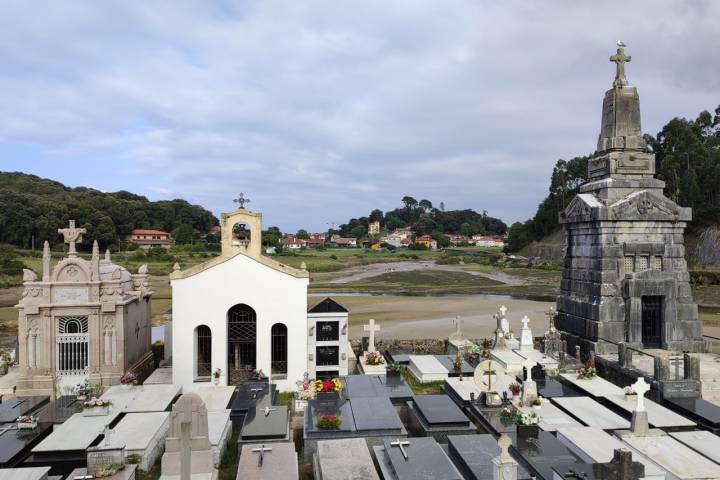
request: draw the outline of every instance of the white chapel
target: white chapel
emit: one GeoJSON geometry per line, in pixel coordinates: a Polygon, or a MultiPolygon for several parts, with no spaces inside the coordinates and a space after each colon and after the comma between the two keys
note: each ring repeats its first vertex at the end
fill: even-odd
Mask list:
{"type": "Polygon", "coordinates": [[[172,288],[172,347],[173,383],[188,387],[195,383],[208,382],[216,369],[221,369],[220,385],[239,385],[260,370],[281,390],[291,390],[308,369],[308,325],[307,302],[308,272],[284,265],[261,254],[261,214],[249,211],[242,207],[235,211],[221,216],[221,255],[211,260],[183,271],[177,266],[170,276],[172,288]]]}

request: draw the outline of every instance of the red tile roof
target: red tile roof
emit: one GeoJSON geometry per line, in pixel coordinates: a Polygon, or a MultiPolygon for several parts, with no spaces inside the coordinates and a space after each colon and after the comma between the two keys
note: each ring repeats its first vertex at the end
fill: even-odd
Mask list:
{"type": "Polygon", "coordinates": [[[163,231],[158,230],[142,229],[136,229],[131,231],[129,234],[132,235],[165,235],[169,237],[170,233],[163,231]]]}

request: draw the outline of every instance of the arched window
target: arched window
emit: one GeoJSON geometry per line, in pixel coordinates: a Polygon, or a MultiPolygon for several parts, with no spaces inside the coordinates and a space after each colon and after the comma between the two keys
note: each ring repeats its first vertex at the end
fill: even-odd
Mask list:
{"type": "Polygon", "coordinates": [[[256,335],[257,331],[256,312],[249,305],[239,304],[232,307],[227,313],[227,338],[228,346],[227,350],[228,360],[228,381],[230,385],[238,385],[248,379],[256,368],[256,335]]]}
{"type": "Polygon", "coordinates": [[[212,348],[212,336],[210,328],[205,325],[199,325],[196,329],[196,377],[200,378],[205,377],[209,378],[211,374],[212,348]]]}
{"type": "Polygon", "coordinates": [[[271,327],[271,373],[276,376],[287,374],[287,328],[284,324],[276,323],[271,327]]]}

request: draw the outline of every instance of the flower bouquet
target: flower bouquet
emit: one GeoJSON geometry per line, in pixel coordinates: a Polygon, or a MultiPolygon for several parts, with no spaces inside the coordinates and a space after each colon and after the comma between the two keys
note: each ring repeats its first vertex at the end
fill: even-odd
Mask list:
{"type": "Polygon", "coordinates": [[[316,380],[314,383],[314,388],[316,392],[323,393],[338,393],[342,391],[342,385],[341,381],[337,378],[326,380],[316,380]]]}
{"type": "Polygon", "coordinates": [[[514,397],[518,397],[520,394],[522,389],[521,385],[517,382],[514,382],[509,385],[509,389],[513,396],[514,397]]]}
{"type": "Polygon", "coordinates": [[[129,388],[130,387],[137,384],[138,382],[137,378],[134,373],[130,372],[127,372],[122,375],[120,379],[120,383],[124,386],[129,388]]]}
{"type": "Polygon", "coordinates": [[[29,416],[24,415],[20,416],[16,419],[16,424],[18,429],[33,429],[37,427],[38,422],[39,418],[36,416],[31,415],[29,416]]]}
{"type": "Polygon", "coordinates": [[[517,428],[518,437],[537,437],[539,432],[539,424],[541,420],[540,414],[535,410],[528,412],[524,412],[516,409],[514,420],[517,428]]]}
{"type": "Polygon", "coordinates": [[[637,399],[637,394],[632,387],[633,386],[628,386],[623,389],[626,401],[631,401],[637,399]]]}
{"type": "Polygon", "coordinates": [[[508,425],[514,423],[516,413],[514,408],[510,406],[503,408],[500,413],[500,417],[501,421],[504,425],[508,425]]]}
{"type": "Polygon", "coordinates": [[[77,383],[74,389],[74,393],[78,400],[85,400],[92,390],[92,386],[89,379],[86,379],[83,384],[77,383]]]}
{"type": "Polygon", "coordinates": [[[323,414],[318,417],[316,421],[316,426],[320,429],[327,430],[338,429],[342,423],[342,419],[339,415],[331,414],[323,414]]]}
{"type": "Polygon", "coordinates": [[[83,416],[99,416],[108,415],[110,407],[113,403],[109,400],[103,399],[102,398],[92,397],[91,399],[84,402],[81,405],[83,416]]]}
{"type": "Polygon", "coordinates": [[[221,373],[222,375],[222,370],[221,368],[217,368],[213,371],[212,376],[212,378],[213,384],[217,386],[219,384],[221,373]]]}
{"type": "Polygon", "coordinates": [[[597,371],[594,364],[591,362],[586,362],[578,369],[578,373],[577,380],[589,380],[595,378],[597,375],[597,371]]]}
{"type": "Polygon", "coordinates": [[[384,362],[383,357],[381,353],[377,351],[373,352],[371,352],[366,355],[365,359],[365,363],[368,365],[380,365],[384,364],[384,362]]]}

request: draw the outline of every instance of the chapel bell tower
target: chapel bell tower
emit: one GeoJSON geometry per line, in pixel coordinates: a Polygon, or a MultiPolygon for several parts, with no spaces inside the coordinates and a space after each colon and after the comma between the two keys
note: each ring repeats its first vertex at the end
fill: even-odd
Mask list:
{"type": "Polygon", "coordinates": [[[238,251],[253,258],[259,258],[261,255],[262,231],[262,214],[258,213],[252,212],[244,208],[244,204],[250,201],[241,193],[239,197],[233,200],[241,206],[233,212],[221,214],[221,234],[222,240],[221,247],[223,256],[236,254],[238,251]]]}

